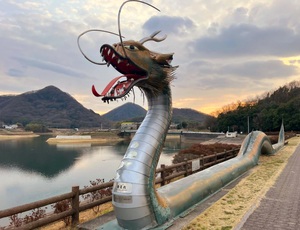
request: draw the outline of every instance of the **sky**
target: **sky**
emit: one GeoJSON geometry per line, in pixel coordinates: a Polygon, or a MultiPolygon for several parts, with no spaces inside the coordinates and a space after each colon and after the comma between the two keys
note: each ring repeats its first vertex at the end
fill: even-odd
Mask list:
{"type": "MultiPolygon", "coordinates": [[[[121,13],[121,30],[124,40],[139,40],[161,29],[160,37],[167,35],[167,39],[160,43],[148,42],[144,45],[152,51],[164,53],[175,53],[172,65],[179,65],[176,74],[176,79],[171,83],[174,108],[191,108],[209,114],[230,103],[254,98],[295,80],[299,80],[300,62],[300,1],[292,0],[209,0],[144,0],[161,10],[160,12],[144,4],[133,2],[125,4],[121,13]]],[[[95,65],[87,61],[81,54],[77,46],[77,36],[88,29],[100,29],[118,33],[118,11],[123,1],[119,0],[12,0],[0,0],[0,95],[15,95],[52,85],[71,95],[85,107],[102,115],[111,110],[127,102],[133,102],[147,108],[147,103],[137,89],[135,99],[131,97],[124,101],[113,102],[109,104],[103,103],[101,99],[93,96],[90,90],[93,84],[100,93],[111,79],[121,75],[112,67],[95,65]]],[[[105,33],[93,32],[82,37],[80,43],[83,50],[89,58],[97,62],[102,62],[99,52],[101,45],[119,42],[119,37],[105,33]]]]}

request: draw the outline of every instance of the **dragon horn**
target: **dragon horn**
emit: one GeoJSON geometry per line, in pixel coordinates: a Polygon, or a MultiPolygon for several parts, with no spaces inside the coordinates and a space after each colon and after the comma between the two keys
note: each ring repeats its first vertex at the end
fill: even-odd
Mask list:
{"type": "Polygon", "coordinates": [[[155,38],[156,35],[162,31],[157,31],[155,32],[149,36],[144,38],[139,41],[139,43],[143,44],[148,41],[151,41],[160,42],[166,39],[167,35],[163,36],[165,37],[159,38],[155,38]]]}

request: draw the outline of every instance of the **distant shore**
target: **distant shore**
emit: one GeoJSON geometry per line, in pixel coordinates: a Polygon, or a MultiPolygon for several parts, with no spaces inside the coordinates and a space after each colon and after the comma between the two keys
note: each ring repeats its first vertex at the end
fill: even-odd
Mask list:
{"type": "Polygon", "coordinates": [[[40,135],[34,134],[16,134],[4,135],[0,134],[0,140],[15,139],[31,138],[37,137],[40,135]]]}
{"type": "Polygon", "coordinates": [[[98,143],[115,142],[119,142],[125,140],[122,138],[116,138],[108,137],[110,138],[97,137],[89,139],[83,139],[77,138],[79,139],[74,138],[70,139],[59,139],[55,137],[51,138],[49,138],[46,142],[50,144],[57,144],[66,143],[64,144],[71,143],[76,144],[76,143],[80,144],[81,143],[98,143]]]}
{"type": "Polygon", "coordinates": [[[39,135],[35,133],[29,131],[19,130],[20,129],[14,130],[10,130],[0,129],[0,140],[15,139],[31,138],[38,137],[39,135]]]}
{"type": "MultiPolygon", "coordinates": [[[[80,131],[75,131],[72,129],[54,129],[49,133],[39,133],[37,134],[32,132],[21,130],[8,130],[0,129],[0,141],[5,140],[22,139],[29,138],[33,138],[37,137],[41,135],[49,135],[53,137],[48,138],[46,142],[50,144],[70,144],[93,143],[99,143],[97,144],[106,143],[117,143],[125,140],[128,141],[132,138],[128,137],[124,138],[118,136],[117,131],[107,131],[109,130],[101,131],[97,130],[87,129],[80,131]],[[64,136],[64,138],[59,138],[59,136],[64,136]],[[89,136],[89,138],[86,137],[89,136]]],[[[171,135],[166,135],[166,140],[177,140],[186,143],[195,143],[212,144],[218,142],[218,143],[237,144],[241,144],[245,136],[240,136],[236,138],[226,138],[222,136],[208,140],[204,140],[197,138],[191,139],[187,138],[181,139],[180,135],[171,135]]]]}
{"type": "MultiPolygon", "coordinates": [[[[111,143],[115,143],[126,140],[126,139],[120,137],[114,136],[110,136],[106,137],[102,136],[101,137],[97,136],[93,136],[89,139],[84,139],[80,138],[83,136],[78,136],[78,138],[75,137],[77,136],[69,135],[70,138],[64,137],[66,138],[60,138],[54,137],[47,139],[47,141],[46,142],[50,144],[73,143],[71,144],[79,143],[77,144],[84,143],[105,143],[109,142],[111,143]]],[[[179,136],[168,135],[166,138],[167,140],[178,139],[179,139],[179,136]]]]}

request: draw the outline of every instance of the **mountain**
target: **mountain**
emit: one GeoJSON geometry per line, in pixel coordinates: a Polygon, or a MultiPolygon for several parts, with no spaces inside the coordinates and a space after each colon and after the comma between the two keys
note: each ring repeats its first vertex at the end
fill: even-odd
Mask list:
{"type": "MultiPolygon", "coordinates": [[[[133,103],[127,103],[123,105],[118,107],[103,115],[103,117],[115,122],[120,121],[130,121],[141,122],[144,118],[146,114],[146,110],[140,106],[133,103]]],[[[206,119],[210,117],[209,115],[202,113],[192,109],[185,108],[181,109],[177,108],[173,108],[173,112],[172,121],[174,123],[181,123],[183,122],[188,123],[188,126],[191,127],[191,124],[198,126],[204,125],[206,119]]]]}
{"type": "MultiPolygon", "coordinates": [[[[133,103],[127,103],[112,110],[102,116],[92,111],[85,108],[70,95],[53,86],[49,86],[40,90],[28,92],[14,96],[0,96],[0,123],[3,122],[6,124],[22,123],[24,126],[29,123],[40,123],[51,128],[69,128],[98,127],[102,126],[104,128],[110,127],[113,122],[124,121],[135,121],[139,122],[143,120],[147,111],[140,106],[133,103]]],[[[190,127],[203,125],[206,119],[210,116],[191,109],[180,109],[174,108],[172,122],[177,124],[185,122],[190,127]]]]}
{"type": "Polygon", "coordinates": [[[147,111],[145,109],[138,105],[129,102],[114,109],[107,113],[103,115],[103,117],[111,121],[117,122],[118,121],[127,121],[138,118],[142,118],[143,119],[146,114],[147,111]]]}
{"type": "Polygon", "coordinates": [[[207,118],[211,116],[208,115],[195,110],[187,108],[173,108],[173,116],[172,121],[175,123],[179,123],[183,121],[188,122],[198,122],[204,124],[207,118]]]}
{"type": "Polygon", "coordinates": [[[109,127],[110,122],[106,119],[93,111],[85,108],[70,95],[53,86],[49,86],[39,90],[29,92],[14,96],[0,96],[0,120],[6,124],[21,123],[25,125],[29,123],[40,123],[49,127],[64,128],[101,127],[109,127]]]}

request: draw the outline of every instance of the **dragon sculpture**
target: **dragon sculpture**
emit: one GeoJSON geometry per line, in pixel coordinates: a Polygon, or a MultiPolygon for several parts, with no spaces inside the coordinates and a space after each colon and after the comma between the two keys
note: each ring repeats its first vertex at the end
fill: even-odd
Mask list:
{"type": "Polygon", "coordinates": [[[272,146],[266,135],[260,131],[253,132],[247,136],[237,157],[185,178],[157,189],[155,187],[155,172],[168,129],[171,121],[172,111],[172,103],[170,83],[174,78],[174,71],[178,68],[171,65],[173,54],[164,54],[151,51],[144,46],[147,41],[161,42],[167,37],[159,38],[155,36],[160,32],[155,32],[150,36],[138,41],[129,40],[123,42],[120,30],[120,15],[122,7],[128,2],[137,2],[145,4],[157,9],[150,4],[140,1],[129,0],[123,3],[119,10],[119,34],[106,31],[99,30],[119,36],[121,42],[111,45],[105,44],[99,49],[104,62],[107,66],[112,66],[123,75],[112,80],[104,89],[102,93],[98,93],[95,87],[91,87],[94,96],[101,97],[104,102],[113,101],[125,97],[132,91],[134,86],[138,87],[144,94],[148,101],[148,111],[141,125],[130,143],[115,177],[113,189],[113,205],[117,221],[106,224],[107,229],[147,229],[166,224],[223,187],[252,167],[257,164],[260,153],[272,154],[283,145],[284,139],[281,129],[279,145],[272,146]]]}

